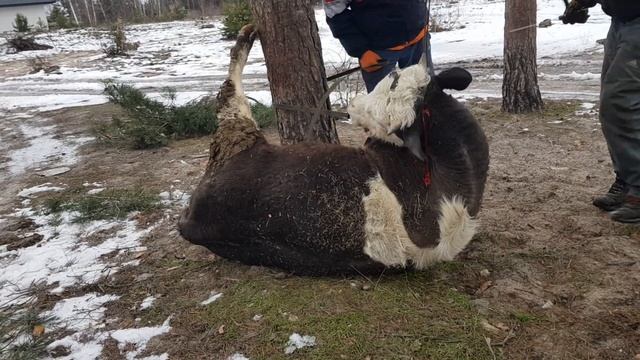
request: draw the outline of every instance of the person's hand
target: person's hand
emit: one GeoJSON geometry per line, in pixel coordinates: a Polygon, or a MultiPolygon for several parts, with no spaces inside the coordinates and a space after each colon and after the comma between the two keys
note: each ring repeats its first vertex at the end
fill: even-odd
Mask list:
{"type": "Polygon", "coordinates": [[[572,0],[568,7],[566,9],[563,15],[558,18],[565,24],[586,23],[589,17],[588,10],[582,3],[577,0],[572,0]]]}
{"type": "Polygon", "coordinates": [[[359,62],[362,69],[367,72],[374,72],[382,69],[384,60],[378,54],[371,50],[367,50],[360,58],[359,62]]]}

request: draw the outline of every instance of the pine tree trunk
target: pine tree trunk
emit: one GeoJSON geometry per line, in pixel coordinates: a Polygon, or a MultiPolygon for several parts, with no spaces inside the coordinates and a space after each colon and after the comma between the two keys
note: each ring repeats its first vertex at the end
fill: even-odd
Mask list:
{"type": "Polygon", "coordinates": [[[537,30],[536,15],[536,0],[506,0],[505,22],[504,57],[504,74],[502,90],[503,98],[502,110],[507,112],[516,113],[539,111],[543,109],[543,104],[537,80],[537,61],[536,56],[537,52],[536,39],[537,30]]]}
{"type": "MultiPolygon", "coordinates": [[[[328,99],[321,103],[322,98],[328,88],[317,25],[310,0],[289,0],[285,1],[269,0],[250,0],[255,25],[259,28],[259,35],[267,66],[267,73],[274,105],[279,104],[305,108],[329,110],[330,106],[328,99]]],[[[339,143],[334,120],[327,115],[314,115],[310,113],[282,109],[275,107],[281,143],[288,144],[305,141],[331,143],[339,143]]]]}
{"type": "Polygon", "coordinates": [[[68,0],[69,6],[71,10],[72,14],[74,18],[75,24],[79,26],[80,24],[80,23],[76,14],[73,4],[72,0],[68,0]]]}

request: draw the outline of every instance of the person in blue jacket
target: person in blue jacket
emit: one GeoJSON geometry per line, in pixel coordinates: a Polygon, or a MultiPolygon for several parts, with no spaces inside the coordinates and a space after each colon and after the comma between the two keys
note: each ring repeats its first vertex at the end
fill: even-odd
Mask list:
{"type": "Polygon", "coordinates": [[[363,78],[368,92],[372,91],[378,82],[390,73],[397,65],[402,68],[418,63],[424,51],[424,38],[427,33],[427,9],[425,0],[324,0],[324,7],[328,24],[334,37],[338,39],[349,55],[358,58],[362,71],[363,78]]]}

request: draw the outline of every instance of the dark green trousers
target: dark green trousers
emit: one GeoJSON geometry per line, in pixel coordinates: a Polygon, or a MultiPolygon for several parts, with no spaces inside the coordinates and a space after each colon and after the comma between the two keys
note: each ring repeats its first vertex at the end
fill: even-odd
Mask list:
{"type": "Polygon", "coordinates": [[[640,196],[640,18],[630,22],[623,23],[614,19],[606,41],[602,77],[600,119],[604,136],[608,145],[614,169],[618,177],[630,186],[630,191],[632,195],[640,196]]]}

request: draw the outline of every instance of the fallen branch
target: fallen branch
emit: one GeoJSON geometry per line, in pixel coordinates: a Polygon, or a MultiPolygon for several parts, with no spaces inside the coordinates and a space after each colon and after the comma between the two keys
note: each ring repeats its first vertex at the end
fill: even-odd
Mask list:
{"type": "Polygon", "coordinates": [[[25,51],[44,50],[51,49],[53,46],[42,44],[36,43],[33,37],[27,37],[17,36],[8,40],[9,47],[12,48],[18,52],[25,51]]]}

